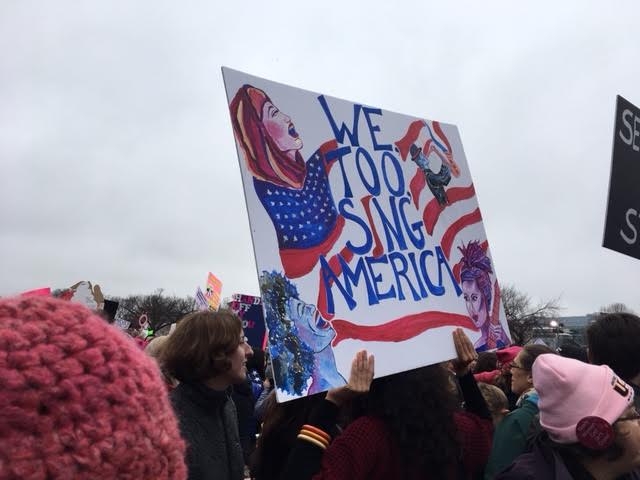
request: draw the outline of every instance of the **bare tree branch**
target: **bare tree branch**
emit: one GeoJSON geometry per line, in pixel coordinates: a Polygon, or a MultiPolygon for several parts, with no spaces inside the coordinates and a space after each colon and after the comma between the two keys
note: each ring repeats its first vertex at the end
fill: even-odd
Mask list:
{"type": "Polygon", "coordinates": [[[531,340],[535,329],[543,324],[547,324],[550,320],[557,319],[561,308],[559,298],[547,300],[534,305],[528,295],[520,291],[514,285],[506,285],[501,287],[501,296],[507,319],[514,344],[524,345],[531,340]]]}
{"type": "Polygon", "coordinates": [[[635,314],[635,312],[623,303],[617,302],[601,307],[599,312],[604,314],[609,313],[630,313],[635,314]]]}

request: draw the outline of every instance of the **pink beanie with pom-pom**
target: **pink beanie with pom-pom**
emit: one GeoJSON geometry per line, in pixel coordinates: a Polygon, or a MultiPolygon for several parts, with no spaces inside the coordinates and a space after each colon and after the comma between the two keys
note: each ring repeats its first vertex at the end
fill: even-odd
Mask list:
{"type": "Polygon", "coordinates": [[[121,333],[81,305],[45,297],[0,299],[0,479],[106,479],[127,478],[139,480],[152,479],[186,479],[187,473],[184,458],[185,448],[158,369],[154,362],[121,333]]]}

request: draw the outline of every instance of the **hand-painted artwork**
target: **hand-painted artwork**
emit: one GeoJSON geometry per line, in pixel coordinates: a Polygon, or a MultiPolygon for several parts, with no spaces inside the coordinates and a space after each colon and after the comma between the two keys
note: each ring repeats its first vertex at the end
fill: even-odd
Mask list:
{"type": "Polygon", "coordinates": [[[353,354],[362,347],[377,355],[376,376],[382,376],[446,360],[456,356],[450,332],[457,327],[465,328],[479,351],[496,348],[510,343],[500,292],[473,185],[457,128],[453,125],[418,119],[272,82],[227,68],[223,71],[249,215],[279,402],[315,393],[346,383],[353,354]]]}
{"type": "Polygon", "coordinates": [[[244,333],[247,338],[247,342],[254,348],[265,349],[266,333],[264,315],[262,305],[261,297],[241,294],[234,294],[231,301],[227,307],[238,315],[242,319],[244,333]]]}
{"type": "Polygon", "coordinates": [[[60,298],[64,300],[80,303],[93,310],[102,310],[104,307],[104,298],[99,285],[93,286],[90,281],[80,281],[72,286],[67,290],[63,292],[60,298]]]}
{"type": "Polygon", "coordinates": [[[217,310],[220,303],[222,286],[222,282],[214,275],[211,273],[209,273],[207,281],[207,285],[205,294],[210,310],[217,310]]]}

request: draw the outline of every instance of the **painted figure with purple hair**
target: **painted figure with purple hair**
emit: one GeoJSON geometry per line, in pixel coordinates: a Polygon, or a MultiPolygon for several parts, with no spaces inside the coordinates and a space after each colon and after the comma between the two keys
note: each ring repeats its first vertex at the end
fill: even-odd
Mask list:
{"type": "MultiPolygon", "coordinates": [[[[481,335],[474,346],[478,352],[499,348],[509,345],[510,341],[499,320],[499,299],[492,299],[492,295],[493,286],[491,277],[493,273],[490,259],[478,241],[471,241],[466,246],[458,247],[462,254],[460,276],[463,295],[468,313],[475,325],[480,329],[481,335]],[[492,300],[494,304],[492,310],[492,300]]],[[[496,292],[499,291],[496,284],[496,292]]]]}

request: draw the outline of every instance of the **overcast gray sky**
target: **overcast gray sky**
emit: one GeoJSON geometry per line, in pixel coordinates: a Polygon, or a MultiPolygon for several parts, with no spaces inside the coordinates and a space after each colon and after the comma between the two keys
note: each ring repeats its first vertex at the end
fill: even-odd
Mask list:
{"type": "Polygon", "coordinates": [[[242,186],[220,69],[223,65],[294,86],[458,126],[474,181],[500,283],[512,283],[538,300],[560,296],[565,315],[584,314],[611,302],[622,302],[639,311],[640,261],[601,248],[608,185],[616,93],[640,106],[640,67],[636,35],[640,9],[639,2],[379,2],[373,1],[273,2],[55,1],[8,0],[0,3],[0,228],[0,296],[42,286],[62,289],[84,279],[99,283],[106,295],[147,293],[159,288],[181,295],[191,294],[211,270],[223,280],[223,297],[238,292],[259,293],[242,186]]]}

